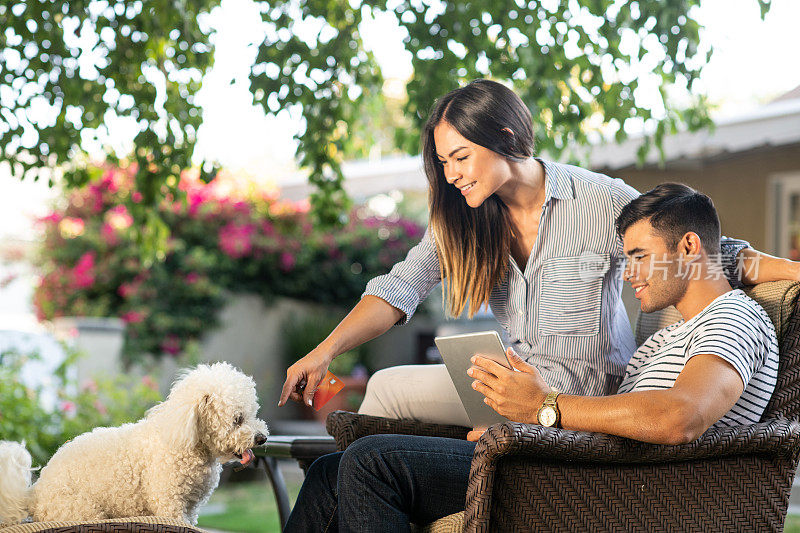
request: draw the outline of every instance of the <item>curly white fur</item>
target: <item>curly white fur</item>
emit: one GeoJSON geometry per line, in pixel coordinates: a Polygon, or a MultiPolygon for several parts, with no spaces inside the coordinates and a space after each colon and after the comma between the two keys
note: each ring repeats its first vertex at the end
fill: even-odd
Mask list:
{"type": "Polygon", "coordinates": [[[195,525],[197,518],[197,510],[209,497],[218,484],[222,462],[235,460],[253,446],[263,443],[269,433],[266,424],[257,418],[258,404],[254,381],[227,363],[222,362],[211,365],[200,365],[195,369],[184,373],[174,384],[167,399],[149,410],[143,420],[114,428],[97,428],[62,445],[43,469],[36,483],[31,486],[31,458],[23,444],[0,440],[0,525],[16,523],[31,515],[35,521],[96,520],[110,518],[150,515],[181,519],[195,525]]]}

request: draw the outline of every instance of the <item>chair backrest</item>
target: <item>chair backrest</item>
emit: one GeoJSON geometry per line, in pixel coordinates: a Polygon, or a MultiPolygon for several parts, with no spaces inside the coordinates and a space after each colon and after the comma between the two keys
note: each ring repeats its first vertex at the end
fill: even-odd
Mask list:
{"type": "MultiPolygon", "coordinates": [[[[745,293],[763,307],[775,326],[780,349],[779,372],[775,390],[762,419],[781,418],[800,419],[800,313],[798,313],[798,296],[800,296],[800,283],[789,281],[766,282],[744,289],[745,293]]],[[[636,325],[636,342],[640,345],[657,330],[680,320],[680,315],[673,306],[654,313],[640,313],[636,325]]]]}
{"type": "Polygon", "coordinates": [[[638,314],[635,330],[635,341],[637,346],[641,346],[649,337],[657,331],[674,323],[681,320],[681,316],[677,309],[672,305],[664,309],[650,313],[645,313],[640,310],[638,314]]]}

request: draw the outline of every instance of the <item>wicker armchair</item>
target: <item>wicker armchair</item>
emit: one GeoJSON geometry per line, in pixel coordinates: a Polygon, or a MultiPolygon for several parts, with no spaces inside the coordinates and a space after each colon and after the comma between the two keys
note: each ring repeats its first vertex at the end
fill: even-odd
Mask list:
{"type": "MultiPolygon", "coordinates": [[[[472,463],[464,513],[458,513],[424,527],[425,531],[437,531],[618,530],[743,531],[782,530],[793,480],[800,456],[800,315],[796,312],[800,284],[788,282],[763,283],[746,291],[763,306],[775,323],[780,345],[780,363],[777,387],[760,424],[708,431],[697,441],[681,446],[653,445],[609,435],[547,428],[517,423],[504,423],[493,426],[479,439],[472,463]]],[[[372,417],[337,411],[328,417],[327,427],[341,451],[360,436],[378,433],[414,434],[464,438],[469,428],[372,417]]],[[[652,316],[641,320],[637,327],[660,326],[652,316]]]]}

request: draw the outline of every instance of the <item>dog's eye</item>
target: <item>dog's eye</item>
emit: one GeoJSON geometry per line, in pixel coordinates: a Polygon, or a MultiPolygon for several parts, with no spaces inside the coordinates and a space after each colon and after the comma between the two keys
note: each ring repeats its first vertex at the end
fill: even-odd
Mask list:
{"type": "Polygon", "coordinates": [[[236,416],[234,422],[236,426],[242,425],[244,419],[243,415],[240,414],[236,416]]]}

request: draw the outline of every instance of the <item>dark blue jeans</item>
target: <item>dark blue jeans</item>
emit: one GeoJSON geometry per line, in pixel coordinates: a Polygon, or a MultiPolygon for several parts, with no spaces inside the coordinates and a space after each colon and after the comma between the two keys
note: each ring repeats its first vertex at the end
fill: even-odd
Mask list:
{"type": "Polygon", "coordinates": [[[310,467],[284,532],[397,532],[410,531],[410,523],[425,524],[447,515],[464,510],[470,465],[476,443],[456,439],[395,435],[374,435],[358,439],[344,451],[324,456],[315,461],[310,467]]]}

